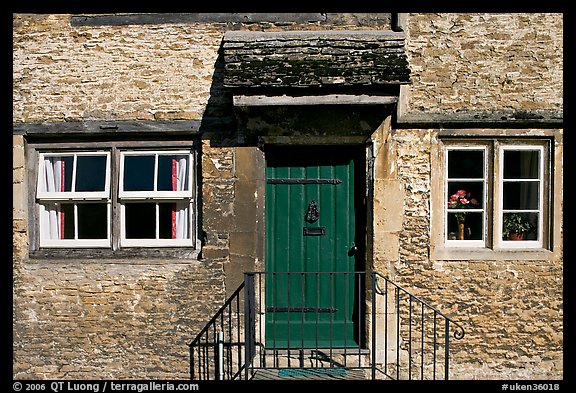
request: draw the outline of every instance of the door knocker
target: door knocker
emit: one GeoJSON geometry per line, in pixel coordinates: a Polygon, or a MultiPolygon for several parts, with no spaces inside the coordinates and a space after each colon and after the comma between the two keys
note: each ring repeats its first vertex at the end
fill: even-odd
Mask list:
{"type": "Polygon", "coordinates": [[[319,218],[319,212],[318,205],[315,200],[312,200],[308,206],[308,207],[305,219],[307,222],[312,223],[316,222],[319,218]]]}

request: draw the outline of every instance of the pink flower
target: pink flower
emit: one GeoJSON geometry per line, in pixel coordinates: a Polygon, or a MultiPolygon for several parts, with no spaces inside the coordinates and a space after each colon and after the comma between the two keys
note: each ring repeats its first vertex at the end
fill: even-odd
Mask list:
{"type": "Polygon", "coordinates": [[[448,208],[468,208],[468,205],[477,205],[479,204],[477,199],[471,197],[471,193],[464,190],[458,190],[457,192],[451,195],[448,204],[448,208]]]}

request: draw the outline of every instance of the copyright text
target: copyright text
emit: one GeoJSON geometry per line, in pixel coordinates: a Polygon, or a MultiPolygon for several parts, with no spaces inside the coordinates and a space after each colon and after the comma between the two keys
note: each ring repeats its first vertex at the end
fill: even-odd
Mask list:
{"type": "Polygon", "coordinates": [[[141,382],[105,381],[98,381],[94,382],[88,381],[45,381],[35,382],[18,381],[13,383],[13,391],[18,392],[51,392],[55,393],[68,392],[90,392],[94,393],[115,392],[138,392],[136,393],[161,391],[170,392],[182,392],[199,391],[199,385],[194,383],[184,382],[171,382],[145,381],[141,382]]]}

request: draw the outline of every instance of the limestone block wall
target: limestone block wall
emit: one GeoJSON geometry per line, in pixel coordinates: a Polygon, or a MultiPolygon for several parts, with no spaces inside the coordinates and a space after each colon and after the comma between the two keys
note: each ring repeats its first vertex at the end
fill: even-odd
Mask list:
{"type": "Polygon", "coordinates": [[[430,232],[430,201],[433,196],[430,185],[430,144],[435,132],[428,130],[402,130],[396,132],[394,140],[397,153],[398,177],[405,184],[403,202],[404,224],[399,234],[400,257],[390,263],[390,269],[396,281],[464,326],[467,334],[463,340],[453,340],[452,347],[451,379],[563,379],[563,259],[551,256],[549,260],[435,260],[429,256],[430,232]]]}
{"type": "Polygon", "coordinates": [[[13,39],[14,121],[40,122],[49,121],[121,120],[200,119],[209,98],[213,72],[222,33],[214,26],[202,24],[175,24],[171,25],[71,27],[69,15],[16,15],[13,20],[15,34],[13,39]]]}
{"type": "Polygon", "coordinates": [[[27,261],[14,268],[14,308],[13,365],[14,379],[123,379],[138,378],[161,379],[187,379],[189,363],[187,345],[193,332],[189,330],[213,312],[213,306],[224,302],[224,288],[221,278],[224,260],[214,258],[208,261],[176,263],[172,261],[132,261],[128,264],[101,260],[91,263],[84,261],[27,261]]]}
{"type": "Polygon", "coordinates": [[[483,14],[479,13],[424,14],[409,14],[406,19],[407,53],[413,82],[408,88],[406,113],[457,113],[462,111],[484,113],[491,111],[530,111],[563,110],[563,13],[548,14],[536,13],[517,14],[503,13],[483,14]]]}

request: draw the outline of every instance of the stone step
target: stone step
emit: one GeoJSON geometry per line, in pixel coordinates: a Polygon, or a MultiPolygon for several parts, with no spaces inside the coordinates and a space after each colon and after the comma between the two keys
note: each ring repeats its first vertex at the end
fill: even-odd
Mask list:
{"type": "Polygon", "coordinates": [[[288,351],[284,349],[266,349],[263,354],[265,356],[256,357],[252,364],[256,368],[275,368],[280,369],[284,368],[289,369],[345,369],[364,368],[370,364],[369,355],[369,351],[362,349],[350,349],[334,348],[332,349],[302,349],[298,350],[294,349],[288,351]]]}

